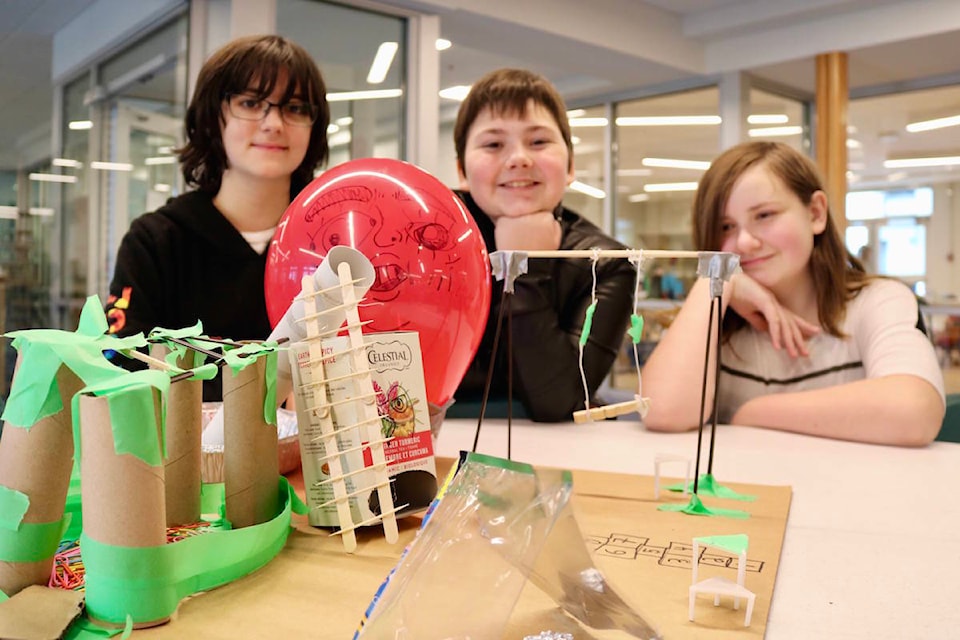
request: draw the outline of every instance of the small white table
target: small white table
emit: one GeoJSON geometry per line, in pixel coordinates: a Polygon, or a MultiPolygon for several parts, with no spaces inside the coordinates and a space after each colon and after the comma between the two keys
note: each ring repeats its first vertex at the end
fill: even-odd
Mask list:
{"type": "MultiPolygon", "coordinates": [[[[844,442],[748,427],[719,426],[713,472],[723,481],[792,486],[794,492],[766,636],[770,640],[808,640],[815,637],[836,640],[902,640],[906,638],[960,638],[960,608],[955,604],[960,569],[960,507],[955,488],[960,475],[960,445],[937,442],[921,450],[844,442]]],[[[538,424],[514,420],[512,458],[537,465],[652,475],[655,453],[667,453],[695,457],[697,433],[667,434],[648,432],[635,421],[620,420],[583,424],[538,424]]],[[[451,420],[444,422],[437,444],[437,455],[452,456],[472,446],[476,420],[451,420]]],[[[507,427],[504,420],[484,421],[477,451],[505,457],[507,427]]],[[[705,472],[709,436],[705,432],[700,474],[705,472]]]]}

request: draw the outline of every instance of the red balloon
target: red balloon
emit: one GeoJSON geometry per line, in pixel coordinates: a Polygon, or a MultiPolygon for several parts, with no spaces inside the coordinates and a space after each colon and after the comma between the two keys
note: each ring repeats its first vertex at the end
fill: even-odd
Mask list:
{"type": "Polygon", "coordinates": [[[480,231],[459,198],[436,178],[412,164],[393,159],[367,158],[349,161],[328,170],[312,181],[287,208],[268,251],[265,279],[265,292],[269,321],[275,327],[301,288],[302,276],[313,273],[332,246],[349,245],[362,253],[373,263],[376,279],[360,306],[360,319],[373,321],[364,327],[364,332],[411,330],[419,331],[428,401],[442,406],[452,397],[475,353],[484,332],[490,304],[490,263],[480,231]]]}

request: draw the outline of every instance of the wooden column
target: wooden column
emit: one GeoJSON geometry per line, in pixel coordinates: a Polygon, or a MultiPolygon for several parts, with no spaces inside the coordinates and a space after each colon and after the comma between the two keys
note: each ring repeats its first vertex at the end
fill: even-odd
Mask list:
{"type": "Polygon", "coordinates": [[[817,162],[823,175],[833,217],[841,231],[846,228],[845,207],[845,197],[847,189],[847,149],[848,73],[848,61],[846,52],[831,52],[816,55],[816,128],[815,137],[817,162]]]}

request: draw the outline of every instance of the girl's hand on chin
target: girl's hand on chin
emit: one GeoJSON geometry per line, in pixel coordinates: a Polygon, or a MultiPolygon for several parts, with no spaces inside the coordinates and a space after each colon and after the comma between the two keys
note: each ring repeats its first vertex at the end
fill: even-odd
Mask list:
{"type": "Polygon", "coordinates": [[[552,211],[542,211],[515,217],[503,216],[495,219],[495,242],[498,250],[523,250],[527,251],[544,250],[557,250],[560,245],[562,232],[560,224],[555,218],[552,211]]]}
{"type": "Polygon", "coordinates": [[[807,321],[781,305],[773,293],[746,274],[738,273],[731,278],[729,305],[751,325],[757,330],[769,333],[773,346],[778,349],[785,348],[792,357],[807,356],[806,339],[820,333],[820,327],[807,321]]]}

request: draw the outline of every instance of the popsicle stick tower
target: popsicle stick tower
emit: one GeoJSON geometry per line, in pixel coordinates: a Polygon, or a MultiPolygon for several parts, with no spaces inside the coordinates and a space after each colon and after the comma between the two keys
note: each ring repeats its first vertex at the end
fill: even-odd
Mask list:
{"type": "Polygon", "coordinates": [[[298,399],[307,402],[307,408],[319,422],[324,453],[321,459],[330,468],[330,478],[320,482],[332,485],[333,499],[314,508],[320,509],[335,504],[340,528],[333,535],[341,535],[345,550],[352,553],[356,548],[355,529],[381,522],[387,542],[396,543],[399,537],[396,515],[404,506],[394,506],[384,447],[389,438],[382,437],[374,387],[366,355],[367,350],[361,329],[365,323],[360,321],[355,284],[349,264],[341,262],[337,271],[339,284],[327,289],[318,289],[312,274],[303,277],[301,297],[304,303],[305,314],[302,321],[305,326],[309,351],[310,382],[298,390],[298,399]],[[349,502],[367,493],[375,488],[381,509],[380,515],[363,521],[354,521],[349,502]],[[343,457],[369,447],[371,466],[344,471],[343,457]],[[324,353],[323,340],[334,336],[346,329],[349,337],[349,348],[338,353],[324,353]],[[328,377],[324,362],[341,355],[350,359],[350,374],[328,377]],[[346,325],[324,330],[324,315],[345,312],[346,325]],[[332,400],[329,393],[330,383],[348,380],[346,397],[332,400]],[[317,303],[319,296],[338,291],[342,304],[321,308],[317,303]],[[357,432],[362,445],[346,448],[341,447],[341,436],[348,432],[357,432]],[[372,484],[353,491],[348,490],[347,479],[373,478],[372,484]],[[355,411],[337,411],[349,404],[355,411]],[[349,417],[359,418],[351,423],[349,417]]]}
{"type": "MultiPolygon", "coordinates": [[[[727,252],[651,250],[612,250],[592,249],[584,250],[528,251],[498,251],[490,254],[494,277],[505,281],[493,346],[494,353],[498,349],[502,325],[506,317],[508,340],[511,320],[510,302],[514,289],[514,281],[526,273],[529,259],[591,259],[596,290],[596,264],[601,258],[630,260],[637,268],[637,278],[634,293],[634,306],[629,333],[636,351],[642,334],[643,322],[638,312],[638,293],[643,271],[648,261],[658,259],[697,259],[697,277],[709,278],[710,309],[706,340],[696,458],[690,503],[686,505],[661,505],[662,510],[675,510],[698,515],[724,515],[730,517],[747,517],[746,512],[728,509],[709,509],[699,498],[701,476],[699,472],[704,429],[708,414],[712,416],[707,472],[704,476],[706,493],[737,499],[753,499],[715,484],[712,473],[715,447],[720,358],[723,283],[729,280],[739,266],[739,255],[727,252]],[[713,410],[707,414],[706,399],[711,349],[715,346],[713,410]],[[717,338],[714,346],[712,338],[714,317],[717,323],[717,338]]],[[[588,340],[593,316],[598,304],[595,296],[586,311],[580,340],[580,368],[584,386],[584,409],[573,413],[574,421],[578,423],[606,419],[637,412],[642,420],[650,406],[650,399],[643,397],[639,357],[635,360],[637,379],[637,392],[633,400],[597,407],[590,407],[590,395],[583,372],[583,349],[588,340]]],[[[473,446],[476,451],[493,375],[495,358],[489,368],[473,446]]],[[[508,406],[512,403],[512,352],[508,341],[508,406]]],[[[508,459],[511,451],[511,416],[508,408],[508,459]]]]}

